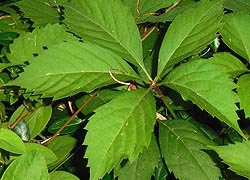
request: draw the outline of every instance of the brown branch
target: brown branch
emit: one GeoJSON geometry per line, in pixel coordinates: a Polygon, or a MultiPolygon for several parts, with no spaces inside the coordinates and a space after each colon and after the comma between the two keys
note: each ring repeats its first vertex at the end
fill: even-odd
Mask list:
{"type": "Polygon", "coordinates": [[[28,112],[25,106],[24,108],[17,118],[16,119],[12,124],[8,126],[9,129],[13,129],[23,118],[30,114],[29,110],[28,112]],[[26,113],[24,112],[27,111],[26,113]]]}
{"type": "Polygon", "coordinates": [[[154,27],[151,27],[147,30],[141,35],[141,41],[143,41],[155,30],[156,26],[152,26],[154,27]]]}
{"type": "Polygon", "coordinates": [[[140,0],[137,0],[137,12],[139,16],[141,15],[140,8],[140,0]]]}
{"type": "Polygon", "coordinates": [[[96,96],[99,90],[97,90],[86,100],[74,114],[68,119],[60,129],[59,128],[55,134],[54,132],[54,134],[47,142],[42,145],[47,146],[59,135],[60,135],[60,132],[71,122],[84,107],[96,96]]]}

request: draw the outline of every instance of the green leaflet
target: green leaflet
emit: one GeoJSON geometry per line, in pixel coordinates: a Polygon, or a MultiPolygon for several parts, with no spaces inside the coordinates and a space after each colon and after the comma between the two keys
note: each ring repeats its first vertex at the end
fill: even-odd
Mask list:
{"type": "Polygon", "coordinates": [[[234,51],[249,61],[250,59],[250,15],[248,14],[226,14],[224,18],[225,25],[224,26],[220,33],[222,36],[224,42],[234,51]]]}
{"type": "Polygon", "coordinates": [[[145,90],[139,90],[129,91],[124,93],[97,109],[95,114],[90,119],[86,127],[88,131],[85,139],[84,144],[88,145],[85,157],[88,158],[88,165],[90,169],[91,180],[96,180],[103,177],[105,173],[109,172],[120,163],[122,159],[128,158],[130,162],[134,161],[142,150],[149,145],[156,117],[155,101],[151,93],[151,89],[145,90]]]}
{"type": "Polygon", "coordinates": [[[50,180],[79,180],[79,178],[78,178],[74,175],[68,172],[64,171],[54,171],[49,174],[50,180]]]}
{"type": "Polygon", "coordinates": [[[215,57],[210,58],[213,64],[220,65],[223,70],[227,73],[228,73],[233,77],[235,77],[243,73],[248,71],[248,70],[244,64],[237,58],[229,53],[225,52],[221,52],[223,53],[219,53],[212,55],[215,57]]]}
{"type": "Polygon", "coordinates": [[[30,18],[34,23],[35,26],[44,26],[50,23],[52,24],[60,22],[59,21],[59,14],[56,8],[54,2],[56,1],[48,0],[31,0],[33,1],[27,0],[23,0],[15,3],[15,5],[19,7],[24,13],[24,15],[26,18],[30,18]]]}
{"type": "Polygon", "coordinates": [[[224,122],[228,125],[233,128],[240,134],[245,137],[243,133],[239,127],[237,122],[238,118],[236,112],[237,108],[235,104],[238,100],[238,96],[231,90],[235,88],[235,84],[231,81],[223,71],[221,71],[221,67],[212,63],[211,61],[203,59],[197,59],[181,65],[169,73],[169,74],[163,84],[175,90],[181,94],[184,100],[190,100],[197,105],[202,109],[204,109],[213,116],[215,116],[219,119],[224,122]]]}
{"type": "Polygon", "coordinates": [[[19,77],[6,85],[13,85],[20,86],[28,90],[26,92],[34,92],[37,94],[42,94],[42,97],[54,97],[54,99],[58,99],[76,94],[80,92],[90,92],[97,88],[116,83],[111,77],[108,70],[112,70],[113,76],[122,81],[137,79],[138,77],[133,70],[121,57],[110,51],[95,45],[88,43],[73,42],[69,43],[61,43],[46,51],[42,54],[35,58],[35,62],[24,68],[24,73],[21,73],[19,77]]]}
{"type": "Polygon", "coordinates": [[[47,164],[50,164],[56,161],[57,159],[56,155],[53,152],[53,151],[46,147],[40,144],[36,143],[25,143],[25,146],[26,152],[36,151],[40,153],[41,153],[41,154],[44,158],[46,160],[47,164]]]}
{"type": "Polygon", "coordinates": [[[58,159],[54,162],[48,165],[50,170],[54,168],[63,161],[64,161],[73,149],[77,144],[77,139],[74,138],[68,135],[63,135],[65,136],[57,136],[48,146],[48,148],[52,150],[56,156],[57,158],[58,159]]]}
{"type": "MultiPolygon", "coordinates": [[[[72,1],[64,5],[65,9],[64,12],[65,20],[64,22],[70,30],[80,36],[85,40],[92,42],[109,49],[117,53],[130,62],[138,66],[143,70],[146,75],[147,73],[144,67],[142,55],[142,49],[140,37],[134,20],[129,10],[125,7],[121,1],[113,0],[105,1],[107,0],[97,0],[93,1],[85,0],[79,1],[72,1]]],[[[151,79],[149,75],[147,75],[149,79],[151,79]]]]}
{"type": "Polygon", "coordinates": [[[0,148],[13,153],[20,154],[24,153],[25,151],[25,147],[23,142],[17,134],[12,131],[8,129],[2,128],[0,128],[0,148]]]}
{"type": "Polygon", "coordinates": [[[49,176],[47,168],[45,159],[44,158],[39,152],[35,151],[31,151],[31,152],[24,153],[24,154],[14,160],[8,167],[4,173],[1,179],[2,180],[49,180],[49,176]]]}
{"type": "MultiPolygon", "coordinates": [[[[28,125],[26,121],[24,120],[19,121],[17,124],[16,124],[12,130],[25,142],[26,142],[30,141],[31,137],[30,139],[30,130],[28,125]]],[[[8,124],[12,124],[10,123],[8,122],[8,124]]]]}
{"type": "Polygon", "coordinates": [[[133,163],[127,162],[123,167],[119,167],[115,172],[115,175],[119,177],[117,178],[120,180],[150,180],[151,177],[154,173],[155,169],[158,165],[159,157],[160,159],[160,154],[157,142],[155,137],[153,134],[151,141],[151,142],[148,148],[144,148],[144,149],[141,154],[140,153],[138,157],[133,163]]]}
{"type": "Polygon", "coordinates": [[[222,0],[211,2],[207,0],[200,4],[197,8],[190,9],[181,14],[176,17],[170,26],[163,40],[159,55],[158,70],[158,74],[157,78],[164,76],[174,65],[188,57],[199,52],[215,39],[216,33],[221,27],[221,20],[223,15],[222,0]],[[185,21],[185,25],[183,24],[185,21]]]}
{"type": "Polygon", "coordinates": [[[67,33],[64,27],[58,24],[53,25],[49,24],[46,27],[42,28],[35,28],[31,33],[29,32],[21,34],[18,38],[14,40],[14,43],[10,45],[10,54],[6,54],[10,62],[15,65],[18,64],[22,64],[26,61],[28,61],[32,60],[34,54],[38,54],[38,55],[43,52],[44,52],[44,48],[49,48],[53,45],[66,41],[70,40],[74,40],[74,38],[71,34],[67,33]]]}
{"type": "Polygon", "coordinates": [[[248,0],[236,0],[238,1],[232,0],[225,0],[224,5],[224,7],[231,10],[235,12],[244,12],[249,14],[250,12],[250,1],[248,0]]]}
{"type": "Polygon", "coordinates": [[[223,162],[229,165],[231,170],[235,171],[238,174],[245,177],[250,178],[250,168],[249,170],[250,164],[250,159],[248,158],[250,151],[250,145],[249,141],[244,141],[241,143],[237,142],[234,144],[233,144],[226,146],[209,146],[209,148],[215,150],[219,155],[223,162]]]}
{"type": "Polygon", "coordinates": [[[246,117],[250,117],[250,105],[249,107],[250,101],[250,93],[249,89],[250,85],[250,74],[246,74],[246,75],[241,76],[239,79],[237,83],[238,87],[237,90],[240,100],[240,109],[244,109],[245,115],[246,117]]]}
{"type": "Polygon", "coordinates": [[[159,139],[160,143],[161,151],[166,163],[169,170],[174,173],[177,178],[181,180],[216,180],[221,176],[219,168],[217,168],[211,158],[202,150],[209,144],[213,144],[213,142],[207,139],[200,130],[190,123],[186,121],[182,120],[173,120],[171,121],[160,122],[159,135],[159,139]]]}

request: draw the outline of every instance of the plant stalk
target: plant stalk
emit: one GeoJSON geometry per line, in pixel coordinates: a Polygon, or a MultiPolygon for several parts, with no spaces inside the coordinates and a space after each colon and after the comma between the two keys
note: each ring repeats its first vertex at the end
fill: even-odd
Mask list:
{"type": "Polygon", "coordinates": [[[24,107],[24,108],[17,118],[16,119],[12,124],[7,127],[11,130],[26,116],[29,115],[30,112],[26,110],[26,107],[24,107]],[[27,111],[26,113],[24,112],[27,111]]]}
{"type": "Polygon", "coordinates": [[[60,132],[71,122],[84,107],[96,96],[99,90],[99,89],[97,90],[86,100],[74,114],[66,121],[60,129],[59,128],[55,134],[54,132],[54,135],[44,144],[42,145],[47,146],[59,135],[60,135],[60,132]]]}

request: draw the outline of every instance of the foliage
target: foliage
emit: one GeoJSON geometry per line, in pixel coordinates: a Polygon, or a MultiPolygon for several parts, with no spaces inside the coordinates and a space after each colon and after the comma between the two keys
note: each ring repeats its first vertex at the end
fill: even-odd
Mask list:
{"type": "Polygon", "coordinates": [[[248,0],[198,0],[77,0],[6,0],[0,3],[0,144],[0,180],[45,179],[89,179],[93,180],[104,179],[130,179],[139,180],[156,179],[204,180],[241,179],[250,178],[248,155],[250,151],[248,139],[249,135],[250,101],[249,87],[250,83],[249,69],[250,51],[250,5],[248,0]]]}

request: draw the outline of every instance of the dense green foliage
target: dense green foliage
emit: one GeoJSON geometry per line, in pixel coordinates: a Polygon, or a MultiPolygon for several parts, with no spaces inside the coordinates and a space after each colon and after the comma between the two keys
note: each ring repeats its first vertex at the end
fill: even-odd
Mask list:
{"type": "Polygon", "coordinates": [[[249,0],[212,0],[34,0],[7,0],[0,3],[0,176],[1,180],[50,180],[104,179],[135,180],[233,180],[250,178],[249,160],[250,144],[248,140],[250,123],[250,75],[249,71],[250,49],[250,5],[249,0]]]}

